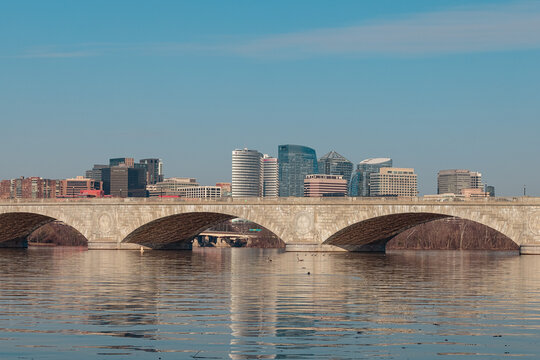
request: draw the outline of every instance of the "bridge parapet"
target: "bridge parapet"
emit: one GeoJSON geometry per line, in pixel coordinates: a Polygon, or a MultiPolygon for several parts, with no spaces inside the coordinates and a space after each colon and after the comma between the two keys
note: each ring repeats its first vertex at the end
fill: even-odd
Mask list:
{"type": "MultiPolygon", "coordinates": [[[[237,217],[252,221],[268,229],[292,247],[329,249],[329,239],[352,226],[373,219],[392,220],[392,222],[374,221],[380,228],[356,227],[356,231],[362,230],[363,237],[368,231],[378,236],[385,231],[390,236],[415,224],[441,216],[463,218],[486,225],[502,233],[520,245],[540,245],[540,198],[525,197],[514,198],[450,199],[416,198],[245,198],[200,199],[193,200],[162,198],[141,198],[74,199],[0,200],[0,233],[10,225],[2,223],[2,214],[15,213],[35,214],[62,221],[80,231],[89,241],[90,247],[138,248],[138,245],[122,242],[133,232],[157,220],[182,214],[200,214],[196,216],[171,218],[170,224],[174,224],[174,219],[187,223],[197,221],[197,225],[188,231],[180,225],[175,226],[178,232],[159,229],[171,239],[180,234],[190,234],[194,231],[202,231],[205,225],[205,214],[221,214],[227,217],[237,217]],[[438,216],[404,216],[407,214],[434,214],[438,216]]],[[[154,232],[147,232],[149,237],[154,232]]]]}

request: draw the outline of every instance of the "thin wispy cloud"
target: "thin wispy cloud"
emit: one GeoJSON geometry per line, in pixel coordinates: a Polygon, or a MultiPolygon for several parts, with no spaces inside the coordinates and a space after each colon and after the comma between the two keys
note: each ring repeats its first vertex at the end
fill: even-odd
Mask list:
{"type": "Polygon", "coordinates": [[[94,52],[86,51],[79,51],[61,52],[57,52],[53,51],[51,52],[31,52],[15,56],[17,58],[25,58],[30,59],[43,58],[47,58],[51,59],[56,58],[79,58],[84,57],[97,56],[98,54],[94,52]]]}
{"type": "Polygon", "coordinates": [[[523,2],[509,5],[494,6],[479,8],[466,8],[412,15],[400,19],[376,21],[355,26],[322,29],[264,37],[231,47],[229,51],[246,56],[306,56],[339,54],[366,55],[379,54],[404,56],[411,55],[498,51],[540,48],[540,2],[523,2]]]}
{"type": "Polygon", "coordinates": [[[527,2],[477,7],[468,7],[428,13],[412,14],[388,20],[382,19],[353,26],[317,29],[306,31],[254,37],[216,37],[213,41],[194,43],[125,43],[121,44],[105,43],[81,44],[69,47],[49,47],[45,49],[33,49],[15,57],[26,58],[58,58],[100,56],[120,54],[170,56],[195,55],[219,56],[223,55],[262,58],[290,58],[339,55],[366,56],[382,55],[389,56],[425,56],[441,54],[520,50],[540,48],[540,2],[527,2]]]}

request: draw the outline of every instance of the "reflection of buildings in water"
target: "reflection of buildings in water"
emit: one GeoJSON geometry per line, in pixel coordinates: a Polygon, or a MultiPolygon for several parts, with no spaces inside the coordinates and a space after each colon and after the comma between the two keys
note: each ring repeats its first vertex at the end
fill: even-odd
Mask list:
{"type": "Polygon", "coordinates": [[[80,257],[82,261],[79,266],[83,277],[80,286],[84,287],[85,296],[79,299],[87,309],[86,313],[90,324],[101,325],[125,326],[144,325],[154,325],[158,323],[158,316],[157,312],[159,292],[159,278],[161,274],[158,268],[147,263],[152,262],[151,256],[141,256],[139,252],[125,251],[100,251],[88,252],[87,256],[80,257]]]}
{"type": "MultiPolygon", "coordinates": [[[[27,324],[35,333],[48,332],[51,321],[60,324],[65,333],[88,334],[100,334],[122,336],[135,325],[153,325],[157,324],[155,281],[144,281],[132,267],[136,253],[115,251],[82,251],[77,248],[52,247],[23,250],[18,250],[18,256],[5,256],[7,252],[3,251],[0,260],[0,268],[3,274],[11,274],[2,281],[1,293],[3,297],[9,290],[17,291],[17,302],[13,303],[14,316],[13,321],[23,327],[27,324]],[[21,323],[21,306],[24,306],[24,318],[21,323]],[[109,331],[103,331],[103,325],[107,325],[109,331]],[[5,267],[5,261],[9,261],[9,268],[5,267]]],[[[145,337],[155,337],[155,325],[150,328],[141,327],[145,337]]],[[[12,311],[3,305],[3,312],[12,311]]]]}
{"type": "Polygon", "coordinates": [[[286,343],[304,343],[306,338],[319,339],[323,330],[325,341],[337,341],[342,335],[360,330],[366,332],[388,333],[418,331],[414,324],[425,322],[433,326],[433,318],[469,319],[484,316],[483,307],[490,298],[500,298],[502,289],[508,290],[508,296],[518,300],[524,288],[515,279],[525,278],[516,263],[520,258],[512,254],[485,252],[449,252],[417,252],[393,254],[333,254],[287,253],[283,255],[290,258],[279,266],[289,278],[278,285],[276,337],[287,337],[286,343]],[[373,329],[354,329],[354,325],[369,324],[373,329]]]}
{"type": "Polygon", "coordinates": [[[336,258],[333,254],[325,253],[300,253],[286,253],[282,267],[287,277],[287,282],[278,288],[278,302],[281,310],[278,317],[277,337],[284,338],[290,338],[293,343],[300,340],[300,344],[296,345],[297,349],[309,348],[309,346],[300,345],[306,343],[305,338],[314,338],[323,328],[326,333],[331,336],[331,330],[326,328],[324,324],[328,321],[339,321],[343,320],[342,316],[337,314],[343,314],[343,309],[352,298],[348,298],[348,286],[349,278],[336,276],[336,258]]]}
{"type": "Polygon", "coordinates": [[[485,310],[485,301],[491,297],[498,298],[502,288],[509,297],[518,296],[520,285],[512,280],[520,278],[520,273],[509,276],[500,274],[502,269],[517,269],[514,262],[520,259],[513,253],[470,251],[397,251],[382,256],[376,261],[366,258],[362,265],[362,271],[366,281],[366,290],[373,305],[367,304],[366,309],[374,314],[368,320],[379,324],[394,323],[411,324],[421,322],[433,323],[433,319],[462,318],[466,320],[483,317],[485,310]],[[436,309],[435,315],[432,309],[436,309]]]}
{"type": "Polygon", "coordinates": [[[250,358],[263,359],[275,359],[277,350],[275,344],[267,340],[274,338],[276,334],[277,310],[277,288],[279,279],[276,275],[280,257],[277,251],[246,249],[231,249],[231,272],[232,276],[230,294],[230,326],[232,333],[230,359],[245,359],[248,353],[250,358]],[[258,353],[254,358],[253,353],[258,353]],[[265,253],[264,257],[259,255],[265,253]]]}

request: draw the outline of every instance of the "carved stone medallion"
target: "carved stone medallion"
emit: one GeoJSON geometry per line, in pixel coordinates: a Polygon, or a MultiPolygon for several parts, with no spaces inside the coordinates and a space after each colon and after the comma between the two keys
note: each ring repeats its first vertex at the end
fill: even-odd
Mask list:
{"type": "Polygon", "coordinates": [[[532,234],[536,235],[540,235],[540,210],[534,210],[529,214],[528,221],[528,227],[532,234]]]}
{"type": "Polygon", "coordinates": [[[313,216],[310,214],[306,212],[300,212],[295,215],[295,222],[294,220],[295,227],[295,231],[297,235],[307,235],[312,232],[313,226],[313,216]]]}
{"type": "Polygon", "coordinates": [[[110,232],[112,227],[112,220],[110,215],[106,213],[100,215],[98,220],[99,228],[99,229],[102,234],[106,234],[110,232]]]}

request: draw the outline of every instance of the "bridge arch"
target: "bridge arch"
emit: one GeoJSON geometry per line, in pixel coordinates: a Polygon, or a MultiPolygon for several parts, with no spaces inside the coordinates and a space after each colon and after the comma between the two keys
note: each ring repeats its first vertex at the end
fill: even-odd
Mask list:
{"type": "Polygon", "coordinates": [[[385,251],[387,243],[396,236],[416,226],[444,219],[458,219],[478,224],[486,227],[503,235],[516,245],[517,250],[519,247],[515,240],[506,235],[500,230],[481,222],[457,216],[445,214],[425,212],[404,212],[378,216],[359,221],[344,227],[326,239],[322,244],[336,246],[349,251],[385,251]]]}
{"type": "MultiPolygon", "coordinates": [[[[201,211],[199,212],[188,212],[170,215],[159,218],[146,223],[140,226],[127,235],[122,241],[122,243],[135,244],[155,249],[187,249],[191,248],[191,240],[198,235],[208,229],[225,221],[240,218],[251,221],[251,219],[247,219],[239,216],[220,212],[201,211]]],[[[252,221],[271,232],[273,232],[256,221],[252,221]]]]}
{"type": "MultiPolygon", "coordinates": [[[[32,212],[8,212],[0,214],[0,247],[27,247],[27,240],[28,236],[41,227],[54,221],[61,220],[51,216],[32,212]]],[[[73,231],[80,233],[78,230],[69,224],[63,223],[74,230],[73,231]]]]}

